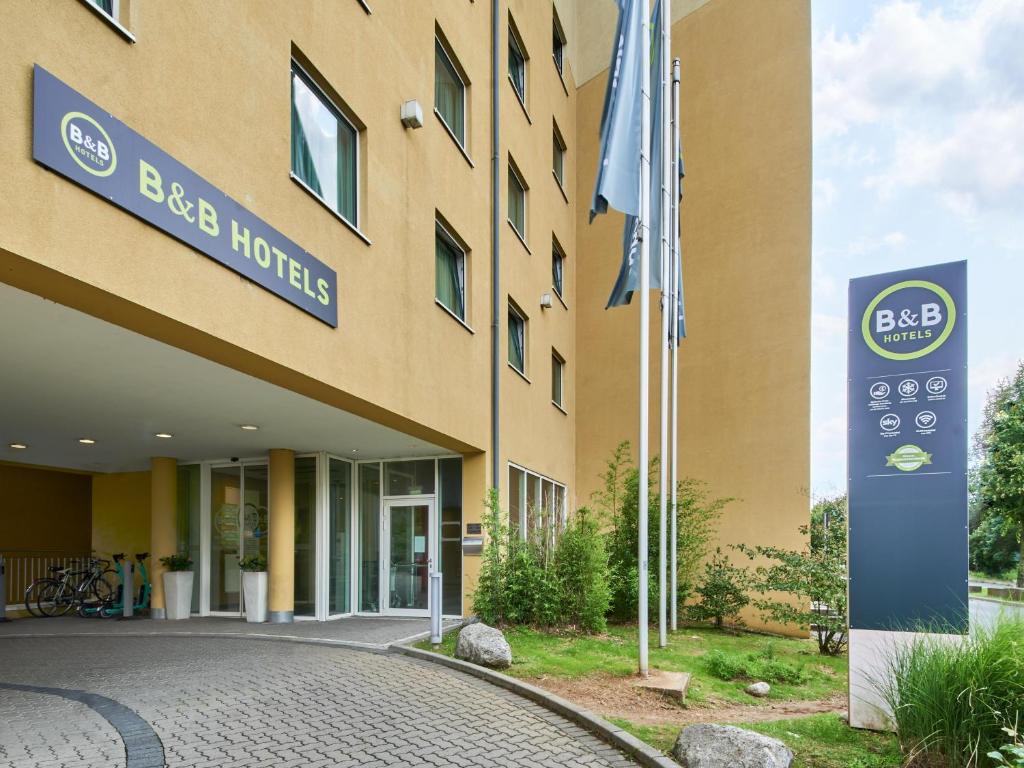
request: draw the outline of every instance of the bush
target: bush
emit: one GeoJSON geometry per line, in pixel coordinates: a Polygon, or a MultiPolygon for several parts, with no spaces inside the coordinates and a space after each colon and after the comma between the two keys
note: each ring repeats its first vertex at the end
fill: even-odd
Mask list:
{"type": "Polygon", "coordinates": [[[970,559],[972,569],[999,578],[1008,571],[1015,570],[1020,556],[1016,538],[1011,521],[997,513],[983,514],[979,523],[970,536],[970,559]]]}
{"type": "Polygon", "coordinates": [[[611,598],[608,568],[608,557],[604,540],[597,523],[586,509],[581,509],[562,534],[555,553],[555,568],[562,593],[561,612],[565,621],[589,632],[603,632],[606,628],[606,618],[611,598]]]}
{"type": "MultiPolygon", "coordinates": [[[[640,472],[632,462],[629,442],[622,442],[615,450],[602,476],[604,488],[594,496],[595,510],[606,531],[611,580],[611,603],[610,618],[621,621],[635,620],[638,604],[638,500],[640,484],[640,472]]],[[[677,484],[677,538],[677,595],[680,608],[692,593],[718,519],[724,507],[731,499],[710,499],[705,484],[685,477],[677,484]]],[[[646,479],[648,494],[648,518],[649,606],[657,606],[659,601],[657,570],[659,555],[659,493],[651,481],[658,468],[658,458],[651,460],[646,479]]]]}
{"type": "Polygon", "coordinates": [[[905,647],[891,650],[886,662],[886,677],[873,683],[893,713],[902,748],[906,752],[920,755],[931,764],[953,768],[981,766],[985,756],[1006,744],[1005,724],[1018,722],[1024,714],[1024,621],[1002,618],[991,628],[979,628],[962,642],[950,643],[922,637],[905,647]]]}
{"type": "Polygon", "coordinates": [[[687,612],[690,619],[697,621],[712,621],[717,628],[722,628],[726,623],[743,625],[738,613],[751,602],[746,593],[749,581],[749,577],[745,568],[738,568],[731,565],[727,556],[723,554],[720,548],[716,548],[715,554],[705,566],[704,581],[695,589],[700,598],[697,603],[688,607],[687,612]]]}
{"type": "Polygon", "coordinates": [[[799,685],[808,681],[808,675],[804,670],[794,665],[775,658],[773,647],[769,646],[759,652],[743,655],[714,650],[708,652],[703,657],[710,673],[717,678],[728,681],[736,680],[761,681],[776,684],[785,683],[799,685]]]}

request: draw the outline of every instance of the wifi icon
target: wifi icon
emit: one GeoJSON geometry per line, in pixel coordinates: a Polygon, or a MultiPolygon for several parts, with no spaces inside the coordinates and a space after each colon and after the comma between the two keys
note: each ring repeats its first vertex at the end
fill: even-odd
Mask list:
{"type": "Polygon", "coordinates": [[[936,415],[931,411],[923,411],[918,413],[915,419],[915,422],[918,427],[922,429],[933,429],[937,421],[936,415]]]}

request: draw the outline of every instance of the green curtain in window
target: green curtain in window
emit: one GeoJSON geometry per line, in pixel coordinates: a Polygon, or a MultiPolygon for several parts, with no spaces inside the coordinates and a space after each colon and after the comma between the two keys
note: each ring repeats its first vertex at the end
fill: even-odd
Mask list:
{"type": "Polygon", "coordinates": [[[559,296],[563,296],[563,263],[562,258],[557,251],[553,251],[552,256],[552,284],[555,291],[559,296]]]}
{"type": "Polygon", "coordinates": [[[516,315],[510,312],[508,320],[508,333],[509,361],[515,368],[521,372],[525,372],[524,343],[524,321],[516,315]]]}
{"type": "Polygon", "coordinates": [[[508,61],[509,75],[520,99],[525,101],[525,61],[516,44],[510,32],[509,36],[508,61]]]}
{"type": "Polygon", "coordinates": [[[347,122],[338,119],[338,212],[354,225],[358,225],[356,208],[357,170],[357,136],[355,131],[347,122]]]}
{"type": "Polygon", "coordinates": [[[443,50],[439,42],[435,42],[435,106],[444,121],[455,136],[460,144],[464,144],[464,87],[453,68],[446,54],[443,50]]]}
{"type": "Polygon", "coordinates": [[[465,295],[464,256],[460,253],[441,235],[436,234],[436,299],[459,318],[465,321],[465,295]]]}
{"type": "Polygon", "coordinates": [[[316,193],[322,196],[322,190],[314,163],[313,158],[295,102],[295,91],[294,78],[297,76],[293,74],[291,114],[291,171],[316,193]]]}
{"type": "Polygon", "coordinates": [[[508,181],[508,216],[513,225],[518,232],[525,237],[525,228],[524,224],[525,216],[525,191],[514,174],[509,168],[508,181]]]}

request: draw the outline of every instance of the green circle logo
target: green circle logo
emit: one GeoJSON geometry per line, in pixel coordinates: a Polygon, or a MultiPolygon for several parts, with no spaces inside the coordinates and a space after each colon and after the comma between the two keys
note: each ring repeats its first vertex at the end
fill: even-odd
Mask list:
{"type": "Polygon", "coordinates": [[[912,444],[908,444],[899,447],[891,454],[886,457],[887,461],[886,466],[895,468],[904,472],[912,472],[932,463],[932,454],[926,452],[918,446],[912,444]]]}
{"type": "Polygon", "coordinates": [[[905,361],[923,357],[938,349],[950,336],[956,323],[956,308],[952,295],[938,284],[923,280],[908,280],[889,286],[875,296],[864,311],[861,324],[862,335],[867,346],[878,355],[890,360],[905,361]]]}
{"type": "Polygon", "coordinates": [[[74,111],[65,114],[61,122],[61,131],[63,142],[72,159],[84,170],[97,177],[107,177],[113,173],[117,164],[117,159],[115,147],[107,132],[95,119],[81,112],[74,111]]]}

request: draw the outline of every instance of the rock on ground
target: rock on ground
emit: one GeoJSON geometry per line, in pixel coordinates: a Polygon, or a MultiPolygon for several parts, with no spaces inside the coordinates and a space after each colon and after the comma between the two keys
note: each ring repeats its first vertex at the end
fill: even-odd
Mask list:
{"type": "Polygon", "coordinates": [[[459,633],[455,654],[457,658],[462,659],[484,666],[498,668],[508,668],[512,662],[512,654],[510,646],[500,630],[482,623],[474,623],[463,628],[459,633]]]}
{"type": "Polygon", "coordinates": [[[750,695],[755,697],[762,698],[769,695],[771,689],[769,684],[765,682],[755,682],[745,688],[745,692],[750,695]]]}
{"type": "Polygon", "coordinates": [[[673,755],[684,768],[789,768],[793,758],[793,752],[781,742],[766,736],[734,727],[708,724],[699,724],[686,727],[681,731],[673,748],[673,755]]]}

